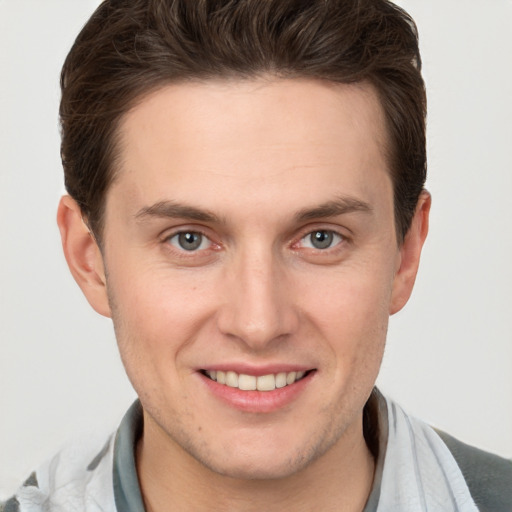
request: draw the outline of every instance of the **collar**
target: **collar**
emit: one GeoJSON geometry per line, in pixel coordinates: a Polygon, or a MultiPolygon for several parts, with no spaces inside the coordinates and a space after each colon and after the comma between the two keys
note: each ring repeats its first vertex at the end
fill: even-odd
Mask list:
{"type": "MultiPolygon", "coordinates": [[[[126,413],[116,433],[113,458],[113,482],[116,507],[118,511],[127,512],[145,512],[144,506],[137,474],[135,456],[137,443],[143,433],[143,411],[139,400],[136,400],[126,413]]],[[[376,466],[373,487],[363,512],[376,512],[380,496],[383,469],[388,433],[387,409],[385,399],[375,387],[364,409],[364,432],[366,441],[376,460],[376,466]]]]}

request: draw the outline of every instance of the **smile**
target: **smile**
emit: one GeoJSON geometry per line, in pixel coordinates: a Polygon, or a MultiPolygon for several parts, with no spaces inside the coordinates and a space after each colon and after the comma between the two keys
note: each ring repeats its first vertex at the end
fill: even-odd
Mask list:
{"type": "Polygon", "coordinates": [[[233,388],[237,388],[243,391],[271,391],[289,386],[302,379],[308,372],[302,371],[282,372],[275,374],[256,376],[244,374],[239,374],[233,371],[214,371],[203,371],[203,374],[220,384],[233,388]]]}

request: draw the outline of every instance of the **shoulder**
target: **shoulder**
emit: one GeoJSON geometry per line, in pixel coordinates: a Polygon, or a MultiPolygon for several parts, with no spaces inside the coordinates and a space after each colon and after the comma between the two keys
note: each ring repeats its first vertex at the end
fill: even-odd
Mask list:
{"type": "Polygon", "coordinates": [[[512,461],[468,445],[441,431],[435,430],[451,452],[459,467],[465,479],[473,499],[481,512],[512,512],[512,461]]]}
{"type": "Polygon", "coordinates": [[[106,441],[104,437],[91,436],[87,438],[82,438],[68,445],[34,472],[30,476],[9,500],[0,503],[0,512],[34,512],[53,511],[80,512],[84,510],[97,511],[114,510],[111,486],[113,439],[111,435],[106,441]]]}

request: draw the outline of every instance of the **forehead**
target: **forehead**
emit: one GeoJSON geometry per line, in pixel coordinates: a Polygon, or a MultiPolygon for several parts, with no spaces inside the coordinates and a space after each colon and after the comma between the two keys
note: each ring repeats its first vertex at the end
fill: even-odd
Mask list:
{"type": "Polygon", "coordinates": [[[262,203],[280,196],[282,205],[312,200],[328,193],[346,195],[365,195],[364,201],[374,200],[389,184],[385,154],[386,138],[384,115],[376,93],[369,84],[346,85],[299,79],[283,80],[262,78],[257,80],[222,80],[168,85],[144,98],[123,118],[120,128],[121,149],[120,168],[112,189],[121,189],[126,204],[154,202],[171,199],[201,202],[198,206],[210,208],[217,198],[225,196],[227,190],[231,190],[230,203],[235,206],[234,196],[249,196],[262,203]]]}

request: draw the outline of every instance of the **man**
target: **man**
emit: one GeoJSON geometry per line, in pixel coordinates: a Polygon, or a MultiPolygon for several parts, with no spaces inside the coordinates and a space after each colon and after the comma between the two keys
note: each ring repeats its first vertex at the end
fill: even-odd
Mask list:
{"type": "Polygon", "coordinates": [[[466,446],[412,418],[374,389],[385,342],[388,317],[403,308],[411,293],[428,224],[430,197],[425,190],[425,100],[415,28],[409,17],[387,1],[243,1],[233,2],[111,1],[103,3],[80,34],[64,66],[62,77],[62,155],[69,195],[60,202],[58,217],[64,250],[71,272],[96,312],[112,318],[124,365],[139,398],[107,444],[69,448],[31,476],[4,510],[339,510],[511,510],[512,464],[466,446]]]}

